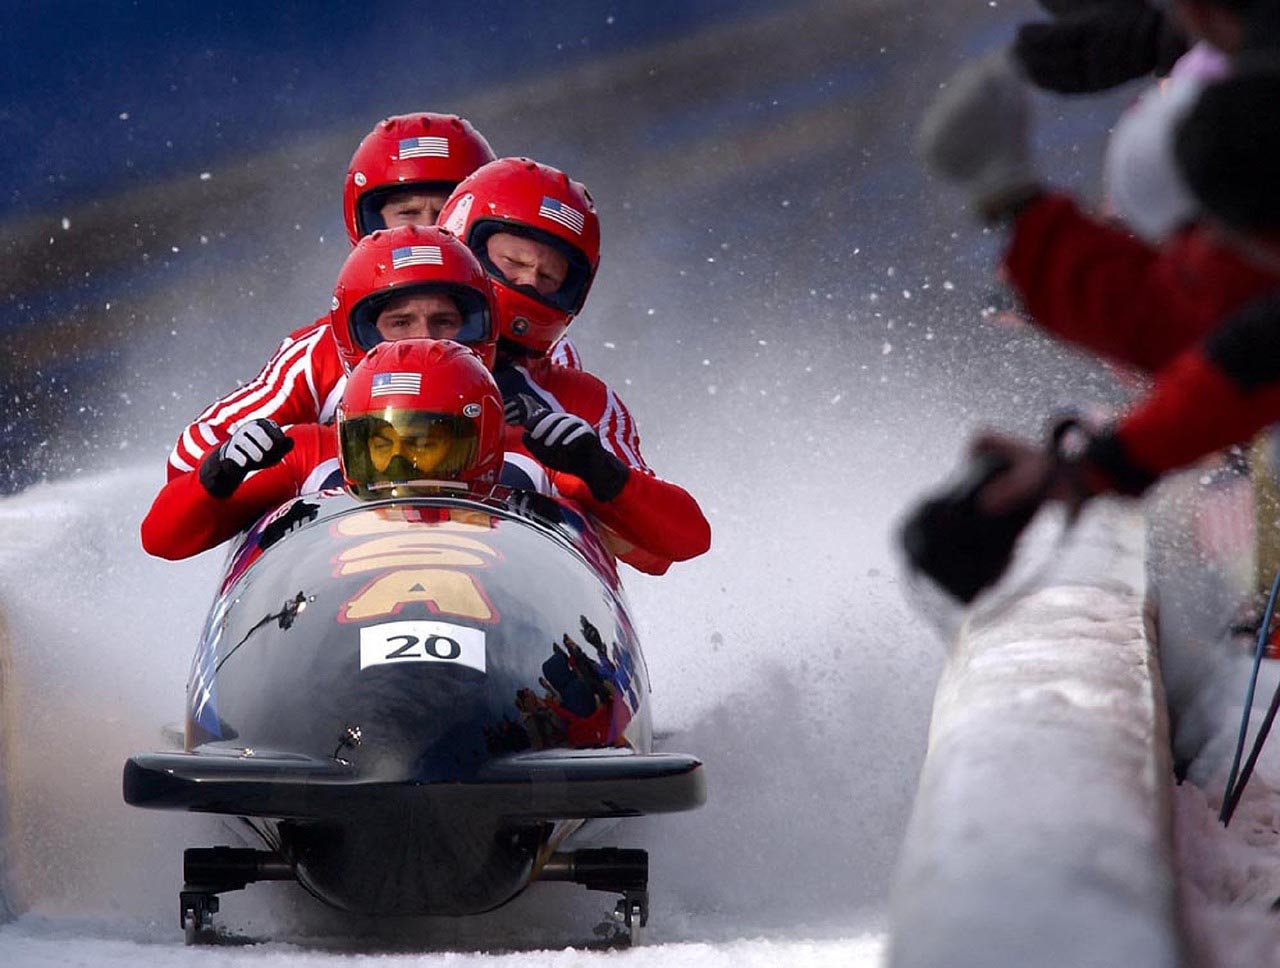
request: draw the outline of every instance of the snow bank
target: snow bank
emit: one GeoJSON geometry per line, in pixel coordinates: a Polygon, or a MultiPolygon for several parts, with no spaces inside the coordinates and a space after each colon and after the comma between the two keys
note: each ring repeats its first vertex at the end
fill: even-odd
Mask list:
{"type": "Polygon", "coordinates": [[[968,622],[939,684],[925,765],[900,864],[891,915],[890,964],[896,968],[919,966],[1173,966],[1183,961],[1172,856],[1171,774],[1166,716],[1146,603],[1142,523],[1136,512],[1103,507],[1081,524],[1050,581],[968,622]]]}
{"type": "Polygon", "coordinates": [[[126,806],[120,796],[121,763],[134,751],[162,746],[161,724],[182,721],[186,672],[216,576],[217,558],[175,564],[147,558],[137,543],[138,520],[162,473],[154,466],[41,485],[0,501],[0,618],[8,632],[7,679],[2,702],[10,742],[3,754],[3,853],[0,870],[12,912],[136,915],[169,914],[180,849],[216,831],[217,820],[207,817],[142,813],[126,806]]]}
{"type": "Polygon", "coordinates": [[[140,938],[112,935],[113,928],[95,924],[60,926],[26,920],[9,931],[5,953],[13,957],[7,964],[29,968],[56,968],[69,965],[92,965],[96,968],[133,968],[162,965],[166,968],[225,968],[241,964],[259,968],[531,968],[588,968],[626,963],[627,968],[776,968],[874,968],[881,963],[882,939],[872,933],[834,940],[777,940],[754,938],[721,944],[693,943],[646,945],[627,951],[576,948],[515,950],[497,953],[457,951],[434,952],[382,950],[369,953],[347,950],[322,950],[281,943],[254,944],[243,947],[187,948],[140,938]],[[85,934],[100,934],[106,929],[108,936],[85,940],[85,934]]]}

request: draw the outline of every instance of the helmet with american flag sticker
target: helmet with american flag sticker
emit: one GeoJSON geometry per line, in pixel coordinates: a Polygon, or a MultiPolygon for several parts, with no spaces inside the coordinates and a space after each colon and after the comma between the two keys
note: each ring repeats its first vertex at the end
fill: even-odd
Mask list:
{"type": "Polygon", "coordinates": [[[384,340],[407,336],[447,338],[472,347],[490,367],[495,360],[497,335],[491,284],[483,268],[468,248],[449,232],[437,227],[406,226],[377,232],[360,240],[345,262],[336,281],[330,315],[331,327],[346,369],[351,370],[369,350],[384,340]],[[417,296],[437,297],[441,318],[429,317],[417,331],[400,332],[387,326],[385,318],[398,304],[417,296]]]}
{"type": "Polygon", "coordinates": [[[377,344],[351,372],[338,409],[339,461],[347,487],[359,497],[399,496],[443,483],[479,487],[495,484],[502,464],[503,407],[498,389],[486,366],[472,350],[450,340],[408,339],[377,344]]]}
{"type": "Polygon", "coordinates": [[[486,164],[458,185],[440,213],[439,224],[463,239],[493,280],[500,337],[532,354],[544,354],[564,333],[585,302],[600,261],[600,229],[594,203],[586,187],[555,168],[524,158],[505,158],[486,164]],[[514,238],[543,248],[561,263],[564,273],[553,288],[520,283],[494,255],[495,241],[514,238]]]}
{"type": "MultiPolygon", "coordinates": [[[[352,158],[344,184],[343,212],[351,244],[378,229],[389,227],[381,213],[382,207],[396,194],[416,191],[439,195],[442,202],[463,178],[496,157],[486,139],[466,120],[455,115],[421,112],[389,117],[379,122],[362,141],[352,158]]],[[[435,208],[423,214],[425,225],[434,222],[435,208]]]]}

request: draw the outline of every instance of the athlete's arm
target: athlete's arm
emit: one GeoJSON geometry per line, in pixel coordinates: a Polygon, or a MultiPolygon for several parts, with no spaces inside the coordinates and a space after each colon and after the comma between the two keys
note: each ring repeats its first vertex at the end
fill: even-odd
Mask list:
{"type": "Polygon", "coordinates": [[[662,574],[671,562],[689,560],[709,550],[711,537],[710,526],[694,498],[678,485],[633,469],[621,491],[612,500],[602,501],[594,497],[585,482],[571,474],[552,471],[550,475],[557,490],[565,497],[575,501],[631,547],[618,554],[623,559],[644,572],[662,574]]]}
{"type": "Polygon", "coordinates": [[[1162,474],[1190,464],[1225,447],[1251,439],[1259,431],[1280,421],[1280,296],[1254,302],[1225,323],[1202,344],[1185,353],[1161,374],[1150,393],[1121,418],[1117,425],[1096,440],[1085,457],[1106,476],[1106,489],[1137,495],[1162,474]]]}
{"type": "Polygon", "coordinates": [[[316,323],[286,338],[254,379],[223,397],[208,408],[182,432],[169,458],[168,477],[172,479],[196,469],[205,454],[222,443],[242,424],[262,416],[282,425],[315,423],[323,418],[326,405],[343,373],[336,345],[327,324],[316,323]]]}
{"type": "MultiPolygon", "coordinates": [[[[226,497],[214,497],[202,482],[199,468],[171,479],[158,494],[141,526],[142,545],[149,554],[172,560],[186,558],[215,547],[249,526],[262,515],[297,495],[314,459],[314,447],[296,446],[280,463],[252,472],[226,497]]],[[[305,428],[290,428],[288,435],[296,444],[304,441],[305,428]]],[[[212,453],[205,460],[217,458],[212,453]]]]}

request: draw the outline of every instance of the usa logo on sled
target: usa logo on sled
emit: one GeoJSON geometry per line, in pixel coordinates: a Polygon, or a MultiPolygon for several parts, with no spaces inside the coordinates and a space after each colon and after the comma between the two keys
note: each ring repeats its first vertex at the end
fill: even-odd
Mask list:
{"type": "Polygon", "coordinates": [[[447,158],[449,154],[449,146],[447,138],[436,136],[421,136],[402,139],[399,142],[398,152],[400,160],[418,157],[432,157],[447,158]]]}
{"type": "Polygon", "coordinates": [[[443,258],[440,246],[404,246],[392,250],[392,263],[394,270],[417,265],[443,265],[443,258]]]}
{"type": "Polygon", "coordinates": [[[421,391],[422,374],[413,372],[392,372],[373,375],[370,396],[375,397],[397,394],[416,394],[421,391]]]}
{"type": "Polygon", "coordinates": [[[577,234],[581,235],[584,227],[584,217],[582,213],[567,204],[549,196],[543,196],[538,213],[540,217],[545,217],[565,226],[577,234]]]}

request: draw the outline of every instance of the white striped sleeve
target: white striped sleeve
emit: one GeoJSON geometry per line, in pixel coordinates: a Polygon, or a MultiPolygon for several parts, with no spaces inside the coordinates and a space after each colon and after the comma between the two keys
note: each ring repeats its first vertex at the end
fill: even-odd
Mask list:
{"type": "Polygon", "coordinates": [[[318,329],[299,341],[286,340],[254,379],[216,402],[198,419],[215,427],[221,427],[230,423],[243,421],[243,414],[249,410],[258,411],[263,400],[269,398],[280,399],[280,390],[293,391],[298,378],[309,365],[311,356],[323,331],[318,329]],[[301,371],[297,365],[300,360],[305,364],[301,371]]]}
{"type": "Polygon", "coordinates": [[[554,364],[577,370],[583,370],[581,354],[567,336],[563,336],[550,350],[550,361],[554,364]]]}
{"type": "MultiPolygon", "coordinates": [[[[208,451],[218,446],[243,423],[261,417],[275,417],[291,399],[298,405],[290,410],[314,409],[318,417],[319,406],[312,369],[312,358],[316,347],[327,334],[327,328],[319,327],[300,339],[286,338],[255,378],[212,404],[181,435],[169,458],[171,470],[183,473],[193,470],[208,451]]],[[[296,415],[291,415],[288,422],[296,422],[296,415]]]]}
{"type": "Polygon", "coordinates": [[[638,431],[634,421],[625,405],[611,390],[607,390],[604,410],[596,427],[598,435],[614,454],[630,466],[645,473],[653,474],[641,455],[638,431]]]}

